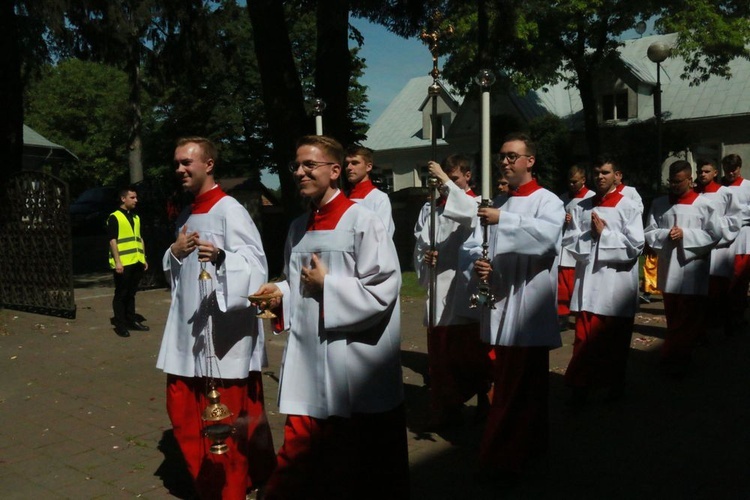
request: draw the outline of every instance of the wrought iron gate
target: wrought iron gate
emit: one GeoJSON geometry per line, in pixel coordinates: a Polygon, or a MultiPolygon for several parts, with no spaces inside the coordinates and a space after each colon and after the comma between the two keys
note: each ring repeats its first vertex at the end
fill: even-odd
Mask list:
{"type": "Polygon", "coordinates": [[[72,262],[72,244],[68,209],[69,201],[67,184],[54,176],[37,171],[22,171],[11,176],[1,195],[0,202],[0,305],[7,308],[75,319],[76,311],[73,287],[72,262]]]}

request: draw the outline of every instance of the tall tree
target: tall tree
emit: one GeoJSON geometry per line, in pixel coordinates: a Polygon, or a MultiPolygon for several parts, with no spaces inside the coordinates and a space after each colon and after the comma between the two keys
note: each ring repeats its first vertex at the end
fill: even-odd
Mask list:
{"type": "Polygon", "coordinates": [[[157,41],[161,34],[153,20],[160,16],[159,2],[155,0],[83,0],[72,2],[67,10],[67,33],[71,41],[73,54],[80,58],[103,62],[124,70],[127,74],[130,89],[127,108],[128,126],[128,142],[127,146],[130,181],[134,183],[143,180],[142,107],[142,81],[141,70],[145,51],[157,41]]]}
{"type": "MultiPolygon", "coordinates": [[[[305,111],[302,84],[296,68],[283,3],[276,0],[257,0],[248,2],[247,7],[252,24],[254,41],[261,77],[264,103],[273,142],[272,153],[273,162],[278,166],[286,164],[293,152],[296,139],[309,130],[305,125],[309,120],[305,111]]],[[[283,168],[278,168],[282,197],[287,200],[297,199],[296,191],[291,173],[283,168]]],[[[294,205],[285,204],[286,211],[290,216],[299,211],[294,205]]]]}
{"type": "Polygon", "coordinates": [[[47,68],[40,79],[30,85],[27,93],[26,118],[27,123],[45,136],[75,152],[80,161],[61,170],[61,177],[70,183],[72,193],[79,192],[92,185],[107,185],[120,184],[128,181],[128,174],[122,167],[127,157],[126,148],[128,141],[128,117],[122,111],[128,104],[129,85],[127,75],[122,71],[100,63],[70,59],[47,68]]]}
{"type": "Polygon", "coordinates": [[[19,20],[12,2],[3,2],[0,6],[0,65],[3,69],[3,78],[0,78],[0,109],[4,110],[0,119],[0,149],[5,159],[5,167],[0,170],[0,188],[11,173],[21,170],[22,164],[23,138],[23,118],[22,97],[23,89],[21,77],[20,39],[19,20]]]}
{"type": "Polygon", "coordinates": [[[0,107],[3,111],[0,115],[0,150],[3,154],[4,168],[0,169],[0,181],[5,180],[10,173],[21,170],[22,166],[23,138],[23,92],[29,77],[37,72],[48,60],[49,54],[45,35],[63,24],[63,14],[67,0],[7,0],[0,4],[0,81],[0,107]]]}

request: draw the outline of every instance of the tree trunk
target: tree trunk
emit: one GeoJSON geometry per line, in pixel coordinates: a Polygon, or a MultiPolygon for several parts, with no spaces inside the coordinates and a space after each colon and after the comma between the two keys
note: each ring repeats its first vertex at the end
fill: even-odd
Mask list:
{"type": "Polygon", "coordinates": [[[348,92],[351,75],[352,60],[348,45],[348,28],[349,0],[317,0],[317,42],[315,84],[317,96],[323,99],[327,105],[323,115],[324,134],[336,138],[345,146],[353,140],[352,131],[348,109],[348,92]]]}
{"type": "Polygon", "coordinates": [[[128,68],[128,75],[130,87],[129,101],[129,105],[131,117],[131,127],[129,137],[128,146],[129,152],[128,156],[129,164],[130,181],[133,185],[143,180],[142,143],[142,121],[141,98],[140,63],[139,52],[140,48],[140,44],[137,38],[134,41],[132,51],[127,64],[128,68]]]}
{"type": "Polygon", "coordinates": [[[296,139],[307,133],[312,133],[304,127],[309,121],[304,109],[304,97],[300,80],[295,65],[282,3],[277,0],[254,0],[246,3],[253,29],[254,44],[261,78],[263,99],[273,144],[272,157],[277,166],[285,212],[290,216],[300,213],[299,200],[292,175],[285,165],[294,158],[296,139]]]}
{"type": "Polygon", "coordinates": [[[19,31],[18,20],[15,14],[13,2],[7,1],[0,6],[0,66],[3,75],[0,79],[0,141],[0,151],[3,157],[3,164],[0,170],[0,185],[4,184],[10,174],[22,170],[23,140],[23,85],[21,77],[21,64],[19,42],[19,31]]]}
{"type": "Polygon", "coordinates": [[[596,97],[594,92],[593,79],[591,73],[585,70],[578,68],[577,73],[579,82],[578,87],[580,94],[583,108],[585,132],[586,142],[588,147],[590,160],[594,160],[600,153],[600,143],[598,113],[596,97]]]}

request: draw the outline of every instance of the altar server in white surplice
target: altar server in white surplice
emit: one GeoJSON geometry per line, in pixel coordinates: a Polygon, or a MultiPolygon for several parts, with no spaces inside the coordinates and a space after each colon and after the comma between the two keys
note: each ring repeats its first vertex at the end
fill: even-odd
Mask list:
{"type": "Polygon", "coordinates": [[[706,298],[708,291],[710,264],[710,252],[721,237],[720,222],[713,205],[704,197],[699,196],[692,188],[692,166],[683,159],[670,164],[669,177],[670,194],[654,200],[646,222],[645,233],[646,243],[658,254],[658,287],[663,293],[667,330],[661,352],[662,365],[667,373],[681,377],[687,369],[696,340],[705,334],[706,298]]]}
{"type": "Polygon", "coordinates": [[[640,206],[616,190],[615,166],[603,157],[592,166],[596,196],[582,201],[573,210],[571,221],[563,238],[563,248],[567,249],[576,261],[574,290],[571,300],[571,310],[576,311],[575,337],[573,354],[565,374],[566,383],[573,388],[573,404],[580,405],[584,403],[590,389],[600,387],[609,388],[609,399],[619,398],[624,388],[626,366],[635,315],[638,303],[638,258],[644,248],[644,234],[640,206]]]}
{"type": "Polygon", "coordinates": [[[376,492],[384,498],[403,498],[408,495],[408,458],[402,375],[400,361],[400,319],[399,296],[401,277],[395,246],[380,218],[373,212],[349,200],[338,187],[344,160],[344,150],[336,140],[325,136],[305,136],[298,141],[295,160],[291,167],[301,195],[310,202],[310,212],[292,221],[284,251],[285,281],[264,284],[256,294],[282,293],[282,297],[258,304],[277,309],[280,317],[275,329],[288,329],[288,338],[281,369],[279,393],[280,410],[287,415],[283,444],[277,455],[277,467],[267,485],[264,498],[357,498],[365,492],[376,492]]]}
{"type": "Polygon", "coordinates": [[[216,148],[207,138],[194,137],[179,139],[174,157],[176,172],[184,190],[194,195],[194,201],[177,219],[178,236],[164,254],[163,267],[171,286],[172,300],[156,367],[167,373],[167,408],[176,439],[182,451],[200,497],[245,498],[247,487],[256,488],[265,482],[274,466],[274,449],[265,413],[261,371],[265,356],[262,324],[246,297],[267,279],[267,266],[259,232],[244,207],[223,192],[214,179],[215,164],[218,160],[216,148]],[[210,442],[204,433],[207,424],[200,416],[210,402],[206,396],[212,379],[219,391],[221,403],[227,406],[232,415],[220,423],[232,425],[235,431],[226,441],[229,448],[225,454],[209,453],[210,442]],[[210,280],[198,280],[203,269],[211,276],[210,280]]]}
{"type": "MultiPolygon", "coordinates": [[[[495,300],[494,309],[483,307],[480,312],[481,338],[491,345],[495,354],[494,394],[480,449],[480,460],[484,466],[508,474],[519,474],[528,464],[529,459],[546,451],[549,441],[548,395],[549,391],[549,350],[561,346],[556,303],[557,271],[555,265],[565,218],[563,203],[556,195],[541,187],[532,176],[532,168],[535,162],[535,148],[530,138],[524,134],[513,134],[505,138],[499,157],[510,187],[509,196],[501,195],[494,200],[494,208],[480,208],[479,215],[489,226],[489,251],[487,260],[479,259],[474,263],[477,275],[488,280],[495,300]]],[[[482,242],[481,227],[475,233],[475,249],[482,242]]]]}
{"type": "MultiPolygon", "coordinates": [[[[560,254],[560,261],[558,267],[558,295],[557,302],[561,330],[566,330],[568,326],[568,317],[570,313],[570,301],[574,286],[576,261],[571,254],[563,247],[560,254]]],[[[594,192],[586,187],[586,172],[582,167],[573,165],[568,171],[568,191],[560,196],[565,208],[565,224],[563,228],[563,238],[570,225],[572,211],[581,201],[594,196],[594,192]]]]}
{"type": "Polygon", "coordinates": [[[716,181],[719,174],[715,165],[710,160],[699,160],[696,166],[697,170],[697,181],[694,189],[700,196],[704,197],[713,204],[721,222],[721,239],[711,252],[710,276],[707,308],[710,312],[709,324],[723,327],[727,333],[731,333],[732,322],[728,320],[730,313],[728,297],[728,292],[734,271],[735,255],[732,245],[742,227],[743,215],[741,206],[736,191],[723,186],[716,181]]]}
{"type": "Polygon", "coordinates": [[[746,316],[748,288],[750,284],[750,180],[743,178],[741,171],[742,165],[742,158],[736,154],[727,154],[721,161],[724,176],[722,182],[736,197],[743,211],[743,225],[739,233],[730,247],[734,253],[734,271],[728,288],[729,318],[726,327],[726,332],[731,335],[747,328],[746,316]]]}
{"type": "Polygon", "coordinates": [[[351,187],[348,196],[351,200],[362,205],[376,213],[384,224],[389,235],[393,237],[395,226],[392,216],[392,207],[388,195],[375,186],[370,177],[373,167],[373,151],[363,146],[354,145],[347,148],[346,161],[346,177],[351,187]]]}
{"type": "Polygon", "coordinates": [[[430,385],[430,411],[429,428],[433,430],[459,424],[463,419],[461,411],[465,402],[477,395],[477,415],[480,419],[487,412],[489,403],[487,394],[491,381],[491,365],[487,345],[480,341],[478,312],[470,307],[468,286],[472,275],[473,260],[462,259],[461,249],[478,225],[477,209],[480,200],[470,188],[472,175],[470,158],[454,153],[443,160],[442,165],[434,161],[427,162],[430,174],[438,179],[440,195],[435,204],[435,234],[434,249],[431,249],[431,202],[423,206],[414,228],[415,243],[414,264],[420,284],[429,291],[425,306],[424,324],[428,327],[428,366],[430,385]],[[435,306],[435,324],[429,329],[430,278],[436,273],[435,306]]]}

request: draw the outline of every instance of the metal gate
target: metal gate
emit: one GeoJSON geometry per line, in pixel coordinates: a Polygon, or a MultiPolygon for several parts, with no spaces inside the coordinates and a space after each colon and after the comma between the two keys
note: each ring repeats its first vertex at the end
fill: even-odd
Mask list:
{"type": "Polygon", "coordinates": [[[0,199],[0,305],[7,308],[75,319],[76,311],[73,287],[72,262],[72,244],[68,209],[69,201],[67,184],[54,176],[37,171],[24,171],[11,175],[0,199]]]}

